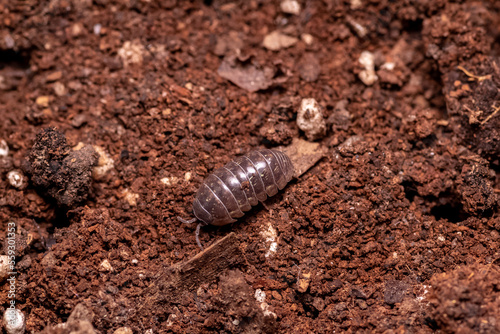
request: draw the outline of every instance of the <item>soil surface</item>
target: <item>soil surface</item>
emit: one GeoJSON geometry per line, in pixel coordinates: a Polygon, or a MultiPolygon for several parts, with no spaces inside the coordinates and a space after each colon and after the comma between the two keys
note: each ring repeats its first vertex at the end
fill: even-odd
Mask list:
{"type": "MultiPolygon", "coordinates": [[[[65,0],[39,1],[0,0],[0,222],[5,246],[8,222],[16,223],[16,305],[25,315],[27,333],[81,331],[103,333],[174,333],[432,333],[500,333],[500,25],[500,1],[386,1],[350,0],[298,1],[300,8],[293,7],[295,1],[65,0]],[[195,224],[181,224],[176,217],[192,218],[191,202],[204,177],[233,158],[254,149],[287,146],[297,139],[317,141],[326,150],[323,158],[276,195],[228,227],[202,227],[200,238],[206,249],[202,254],[195,241],[195,224]],[[308,137],[297,125],[297,112],[303,99],[316,99],[327,127],[308,137]]],[[[1,313],[10,303],[7,280],[1,283],[0,300],[1,313]]]]}

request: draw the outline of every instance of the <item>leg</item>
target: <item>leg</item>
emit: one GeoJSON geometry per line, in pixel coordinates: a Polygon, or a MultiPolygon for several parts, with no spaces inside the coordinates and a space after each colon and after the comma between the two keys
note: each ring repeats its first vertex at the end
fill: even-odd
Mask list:
{"type": "Polygon", "coordinates": [[[177,217],[177,219],[181,222],[186,224],[190,224],[196,222],[197,220],[197,218],[196,217],[190,220],[186,220],[180,217],[177,217]]]}
{"type": "Polygon", "coordinates": [[[203,251],[204,249],[201,244],[200,240],[199,239],[200,229],[202,225],[200,222],[197,226],[195,234],[196,236],[196,241],[201,250],[203,251]]]}

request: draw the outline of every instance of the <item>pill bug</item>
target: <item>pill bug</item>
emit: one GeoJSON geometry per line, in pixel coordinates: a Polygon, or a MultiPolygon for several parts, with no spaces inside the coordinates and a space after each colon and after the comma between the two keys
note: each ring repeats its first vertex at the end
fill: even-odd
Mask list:
{"type": "Polygon", "coordinates": [[[203,249],[199,239],[200,226],[208,225],[223,226],[234,222],[241,217],[254,206],[272,196],[285,187],[294,175],[294,169],[290,159],[285,153],[275,150],[263,149],[249,152],[245,155],[236,158],[212,173],[205,179],[198,190],[193,203],[193,212],[195,219],[187,220],[177,217],[182,223],[192,223],[196,221],[200,221],[196,229],[196,240],[199,247],[203,249]]]}

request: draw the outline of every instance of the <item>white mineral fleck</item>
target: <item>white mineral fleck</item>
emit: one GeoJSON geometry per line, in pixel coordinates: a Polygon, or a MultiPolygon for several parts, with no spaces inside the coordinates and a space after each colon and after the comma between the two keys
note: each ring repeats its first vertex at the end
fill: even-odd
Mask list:
{"type": "Polygon", "coordinates": [[[162,183],[168,187],[170,187],[178,183],[178,178],[174,176],[169,176],[171,177],[165,177],[159,180],[162,182],[162,183]]]}
{"type": "Polygon", "coordinates": [[[5,157],[7,156],[9,152],[9,148],[8,145],[5,140],[1,139],[0,142],[0,159],[1,157],[5,157]]]}
{"type": "Polygon", "coordinates": [[[22,311],[18,309],[7,308],[4,314],[4,321],[5,329],[7,334],[23,334],[25,331],[26,322],[25,324],[25,317],[22,311]]]}
{"type": "Polygon", "coordinates": [[[256,289],[255,294],[255,299],[260,303],[264,302],[266,297],[266,296],[265,292],[260,289],[256,289]]]}
{"type": "Polygon", "coordinates": [[[97,165],[93,168],[92,175],[94,179],[98,180],[105,176],[106,173],[114,167],[114,161],[104,149],[98,146],[94,145],[93,147],[95,150],[99,155],[99,157],[97,165]]]}
{"type": "Polygon", "coordinates": [[[269,245],[268,251],[266,252],[265,257],[267,258],[271,255],[277,251],[277,247],[278,245],[276,241],[277,235],[276,229],[269,222],[268,228],[261,231],[261,235],[265,238],[265,240],[269,245]]]}
{"type": "Polygon", "coordinates": [[[122,60],[124,65],[126,66],[134,64],[141,64],[143,61],[143,54],[145,50],[143,46],[138,39],[133,41],[126,41],[123,45],[118,51],[118,55],[122,60]]]}
{"type": "Polygon", "coordinates": [[[7,178],[9,182],[10,185],[18,189],[23,187],[24,183],[24,174],[17,170],[12,170],[7,174],[7,178]]]}
{"type": "Polygon", "coordinates": [[[360,80],[367,86],[373,85],[378,79],[378,78],[375,72],[374,54],[368,51],[363,51],[360,56],[358,61],[365,69],[360,72],[359,75],[360,80]]]}
{"type": "Polygon", "coordinates": [[[282,33],[278,31],[274,31],[265,36],[265,37],[263,41],[263,46],[268,49],[274,51],[278,51],[278,50],[287,48],[297,43],[298,39],[295,37],[289,36],[282,33]]]}
{"type": "Polygon", "coordinates": [[[107,259],[105,259],[101,262],[100,266],[100,270],[103,271],[113,271],[113,268],[110,263],[107,259]]]}
{"type": "Polygon", "coordinates": [[[301,11],[301,7],[298,1],[294,0],[283,0],[280,4],[281,11],[288,14],[299,15],[301,11]]]}
{"type": "Polygon", "coordinates": [[[300,129],[305,132],[305,134],[308,140],[313,141],[322,138],[326,133],[326,125],[321,108],[315,99],[311,98],[307,98],[302,100],[301,105],[298,111],[297,120],[297,124],[300,129]]]}

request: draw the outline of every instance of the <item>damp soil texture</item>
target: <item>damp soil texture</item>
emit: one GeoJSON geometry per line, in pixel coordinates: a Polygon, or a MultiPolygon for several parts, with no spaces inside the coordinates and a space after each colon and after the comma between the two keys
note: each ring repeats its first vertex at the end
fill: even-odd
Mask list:
{"type": "MultiPolygon", "coordinates": [[[[0,4],[0,218],[3,253],[8,254],[7,223],[15,223],[15,299],[9,297],[10,284],[2,274],[0,305],[2,313],[13,299],[25,317],[26,333],[258,333],[500,333],[500,42],[500,1],[386,0],[261,1],[101,0],[2,0],[0,4]],[[196,224],[183,224],[176,218],[192,219],[192,201],[204,177],[236,157],[258,148],[285,148],[298,141],[315,141],[322,152],[319,160],[280,192],[229,226],[201,228],[200,239],[206,250],[201,252],[195,240],[196,224]],[[297,114],[304,99],[314,99],[316,129],[299,129],[297,114]]],[[[308,122],[308,110],[300,122],[308,122]]]]}

